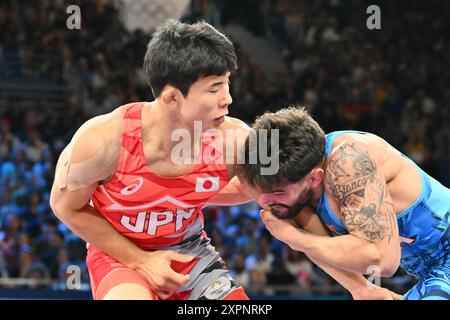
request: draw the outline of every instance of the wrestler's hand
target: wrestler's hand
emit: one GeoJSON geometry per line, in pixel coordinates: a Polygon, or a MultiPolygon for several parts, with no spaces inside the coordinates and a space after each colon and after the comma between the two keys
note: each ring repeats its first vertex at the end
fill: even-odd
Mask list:
{"type": "Polygon", "coordinates": [[[363,289],[353,293],[352,294],[354,300],[401,300],[402,296],[396,293],[385,288],[377,287],[372,286],[372,287],[367,286],[367,287],[363,289]]]}
{"type": "Polygon", "coordinates": [[[174,271],[171,266],[172,261],[176,261],[182,263],[188,263],[192,261],[194,257],[167,250],[159,250],[161,251],[148,252],[144,252],[139,262],[133,267],[147,282],[150,288],[157,294],[160,299],[166,299],[175,292],[179,290],[189,279],[189,275],[184,275],[174,271]]]}
{"type": "Polygon", "coordinates": [[[260,210],[260,216],[266,228],[273,236],[279,240],[288,244],[289,240],[289,235],[293,232],[303,232],[303,230],[296,228],[296,224],[293,220],[289,219],[279,219],[275,216],[268,210],[260,210]]]}

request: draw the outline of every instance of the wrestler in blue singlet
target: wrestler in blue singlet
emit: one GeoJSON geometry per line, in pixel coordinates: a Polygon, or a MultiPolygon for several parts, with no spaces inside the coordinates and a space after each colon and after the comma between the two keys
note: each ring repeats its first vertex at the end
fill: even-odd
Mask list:
{"type": "MultiPolygon", "coordinates": [[[[407,209],[397,214],[397,218],[402,251],[400,265],[409,273],[415,276],[418,280],[417,284],[405,294],[404,299],[412,300],[425,299],[450,299],[450,189],[445,187],[414,164],[420,174],[422,181],[422,190],[416,201],[407,209]]],[[[323,192],[316,209],[320,217],[328,227],[333,236],[348,234],[345,226],[330,209],[325,192],[323,192]]],[[[363,132],[347,131],[336,131],[326,135],[326,145],[325,156],[327,157],[337,136],[348,133],[354,133],[367,134],[363,132]]]]}

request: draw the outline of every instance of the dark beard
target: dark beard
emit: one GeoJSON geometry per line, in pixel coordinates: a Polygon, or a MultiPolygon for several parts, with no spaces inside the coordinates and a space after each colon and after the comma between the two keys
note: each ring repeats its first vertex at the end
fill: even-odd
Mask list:
{"type": "Polygon", "coordinates": [[[282,204],[276,204],[276,205],[284,207],[288,209],[287,213],[282,213],[272,208],[271,209],[272,214],[276,216],[279,219],[292,219],[296,217],[304,207],[308,206],[311,202],[312,197],[313,193],[311,189],[308,189],[305,193],[300,194],[297,200],[293,205],[289,206],[282,204]]]}

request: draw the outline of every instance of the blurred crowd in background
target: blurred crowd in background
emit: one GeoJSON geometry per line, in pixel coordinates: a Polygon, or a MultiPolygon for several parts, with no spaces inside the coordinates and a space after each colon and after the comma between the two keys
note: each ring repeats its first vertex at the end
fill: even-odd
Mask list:
{"type": "MultiPolygon", "coordinates": [[[[239,70],[232,76],[231,92],[235,101],[230,107],[230,114],[251,124],[258,114],[292,104],[306,105],[325,131],[355,129],[378,134],[407,155],[445,185],[450,188],[450,71],[449,65],[450,21],[445,1],[433,1],[414,3],[407,1],[378,1],[382,9],[382,30],[369,30],[365,27],[367,2],[363,1],[320,0],[314,1],[280,0],[192,0],[189,11],[181,20],[191,22],[203,19],[219,28],[232,23],[241,25],[256,37],[269,39],[283,54],[283,70],[271,80],[265,78],[262,68],[235,43],[238,52],[239,70]]],[[[0,1],[0,83],[21,79],[31,82],[65,85],[71,90],[62,107],[58,107],[44,97],[30,108],[19,94],[0,105],[0,276],[14,278],[55,279],[64,282],[68,265],[78,265],[83,269],[83,282],[89,281],[85,265],[85,244],[58,221],[52,212],[48,201],[57,157],[82,123],[93,116],[108,112],[124,103],[153,99],[141,69],[144,52],[150,36],[142,31],[129,32],[121,23],[118,10],[109,1],[91,0],[76,1],[83,11],[82,29],[69,32],[65,27],[67,1],[0,1]]],[[[263,285],[294,285],[303,294],[314,292],[343,292],[335,282],[300,253],[291,250],[268,234],[258,217],[259,210],[255,202],[246,205],[224,208],[209,207],[204,210],[206,231],[223,257],[236,280],[247,288],[250,294],[284,294],[283,288],[271,289],[263,285]]],[[[395,277],[382,283],[402,293],[415,280],[399,271],[395,277]]]]}

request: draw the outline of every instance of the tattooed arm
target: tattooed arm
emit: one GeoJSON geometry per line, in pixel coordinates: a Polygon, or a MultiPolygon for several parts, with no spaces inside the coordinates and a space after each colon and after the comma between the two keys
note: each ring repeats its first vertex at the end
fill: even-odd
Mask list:
{"type": "Polygon", "coordinates": [[[359,143],[345,143],[339,146],[327,159],[325,185],[339,203],[342,219],[348,230],[349,234],[331,238],[313,235],[298,229],[286,230],[278,232],[274,229],[283,224],[270,214],[266,214],[266,225],[279,235],[280,240],[286,243],[293,249],[305,252],[308,256],[315,257],[325,262],[345,270],[366,274],[374,271],[377,266],[381,276],[390,276],[397,270],[400,260],[400,246],[398,236],[398,228],[392,200],[389,194],[382,171],[376,165],[370,154],[366,145],[359,143]]]}
{"type": "MultiPolygon", "coordinates": [[[[369,284],[364,276],[360,273],[352,272],[338,268],[317,258],[312,256],[308,256],[309,259],[332,277],[346,289],[350,292],[355,300],[385,300],[398,299],[401,297],[395,293],[383,288],[377,287],[372,284],[369,284]]],[[[297,226],[298,226],[307,232],[320,236],[330,237],[327,230],[317,214],[309,207],[305,207],[295,220],[297,226]]]]}
{"type": "MultiPolygon", "coordinates": [[[[329,235],[326,228],[321,221],[318,215],[314,212],[312,208],[306,207],[296,216],[295,221],[284,219],[278,219],[267,210],[261,210],[261,216],[268,229],[274,236],[287,243],[294,243],[297,241],[307,241],[311,239],[321,241],[327,238],[332,240],[329,235]]],[[[384,288],[378,287],[370,283],[359,273],[345,270],[312,255],[308,251],[306,254],[310,260],[316,264],[349,291],[355,300],[399,300],[401,296],[384,288]]]]}
{"type": "Polygon", "coordinates": [[[358,242],[370,252],[375,252],[374,257],[383,274],[392,275],[398,269],[400,258],[400,248],[397,221],[393,203],[382,170],[378,168],[370,153],[368,145],[362,142],[342,143],[332,154],[327,161],[326,185],[340,205],[341,217],[351,237],[358,242]]]}

